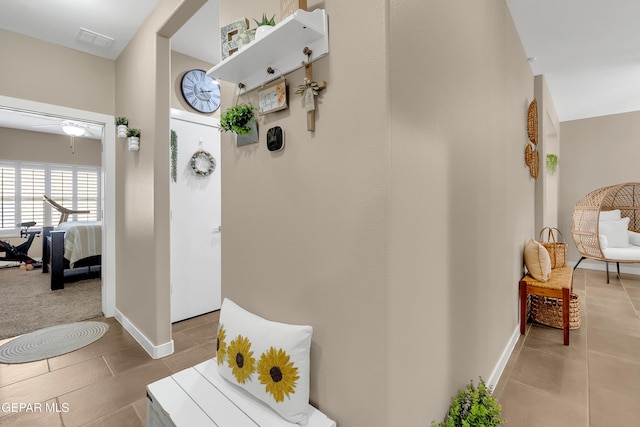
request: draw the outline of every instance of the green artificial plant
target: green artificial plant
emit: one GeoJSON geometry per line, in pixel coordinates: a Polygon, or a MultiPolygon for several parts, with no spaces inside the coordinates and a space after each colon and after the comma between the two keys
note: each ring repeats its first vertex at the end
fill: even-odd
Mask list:
{"type": "Polygon", "coordinates": [[[263,25],[275,26],[275,15],[273,15],[271,19],[267,19],[267,17],[265,13],[264,12],[262,18],[260,22],[255,19],[253,20],[256,22],[257,26],[265,26],[263,25]]]}
{"type": "Polygon", "coordinates": [[[485,384],[481,377],[477,389],[472,382],[464,389],[458,391],[457,397],[453,398],[449,410],[448,415],[442,423],[438,423],[432,422],[432,427],[473,427],[478,426],[491,427],[498,426],[506,421],[500,418],[501,407],[494,399],[489,388],[485,384]]]}
{"type": "Polygon", "coordinates": [[[220,118],[220,128],[224,131],[231,131],[239,135],[247,135],[252,129],[248,124],[254,117],[254,107],[249,103],[246,104],[242,104],[236,105],[230,108],[223,113],[220,118]]]}
{"type": "Polygon", "coordinates": [[[554,173],[556,169],[558,162],[558,156],[555,154],[547,154],[546,159],[546,168],[552,173],[554,173]]]}
{"type": "Polygon", "coordinates": [[[177,158],[178,154],[177,149],[177,133],[172,129],[170,132],[171,137],[170,138],[170,145],[171,167],[170,171],[171,175],[171,179],[174,183],[177,182],[177,158]]]}
{"type": "Polygon", "coordinates": [[[134,128],[127,128],[127,137],[140,137],[140,129],[134,128]]]}
{"type": "Polygon", "coordinates": [[[123,125],[127,126],[128,125],[128,121],[127,117],[121,116],[119,116],[115,118],[115,122],[116,126],[123,125]]]}

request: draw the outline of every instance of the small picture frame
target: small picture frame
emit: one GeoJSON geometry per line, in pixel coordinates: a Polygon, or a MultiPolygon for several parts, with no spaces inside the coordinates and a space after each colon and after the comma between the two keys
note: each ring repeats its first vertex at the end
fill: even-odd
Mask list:
{"type": "Polygon", "coordinates": [[[244,44],[248,43],[251,40],[243,40],[243,36],[249,28],[249,21],[246,17],[221,27],[221,41],[222,59],[225,59],[234,53],[244,44]]]}
{"type": "Polygon", "coordinates": [[[286,79],[282,78],[261,88],[258,92],[258,111],[260,115],[262,115],[278,111],[288,108],[287,97],[286,79]]]}

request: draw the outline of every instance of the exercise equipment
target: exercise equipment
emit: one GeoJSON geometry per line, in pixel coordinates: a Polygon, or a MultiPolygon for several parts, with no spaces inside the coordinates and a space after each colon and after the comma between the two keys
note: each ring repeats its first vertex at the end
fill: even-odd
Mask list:
{"type": "Polygon", "coordinates": [[[14,261],[23,262],[26,264],[36,264],[39,266],[39,262],[28,255],[28,252],[33,241],[36,236],[40,235],[41,231],[40,230],[34,231],[30,231],[29,228],[35,226],[36,222],[32,221],[30,222],[25,222],[18,225],[21,226],[20,237],[27,237],[27,241],[19,245],[15,246],[6,241],[0,240],[0,254],[4,252],[5,256],[4,257],[0,256],[0,261],[14,261]]]}

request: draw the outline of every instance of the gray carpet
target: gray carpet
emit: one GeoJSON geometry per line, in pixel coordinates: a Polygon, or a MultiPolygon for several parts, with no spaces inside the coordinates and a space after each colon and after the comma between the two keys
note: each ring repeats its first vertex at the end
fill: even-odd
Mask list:
{"type": "Polygon", "coordinates": [[[102,316],[101,299],[101,279],[81,280],[65,284],[65,290],[50,291],[50,274],[43,274],[41,269],[26,271],[12,267],[10,268],[0,268],[0,339],[13,337],[47,327],[80,321],[102,316]]]}
{"type": "Polygon", "coordinates": [[[62,355],[86,346],[99,339],[108,331],[109,327],[106,323],[90,321],[88,322],[79,322],[55,326],[42,329],[17,337],[0,346],[0,363],[13,364],[32,362],[62,355]]]}

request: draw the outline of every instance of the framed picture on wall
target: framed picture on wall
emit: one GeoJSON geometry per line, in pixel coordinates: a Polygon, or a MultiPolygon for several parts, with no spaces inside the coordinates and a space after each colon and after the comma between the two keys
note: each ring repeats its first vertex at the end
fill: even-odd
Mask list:
{"type": "Polygon", "coordinates": [[[286,79],[282,78],[270,84],[265,86],[258,91],[258,110],[260,115],[263,115],[288,108],[287,99],[286,79]]]}

